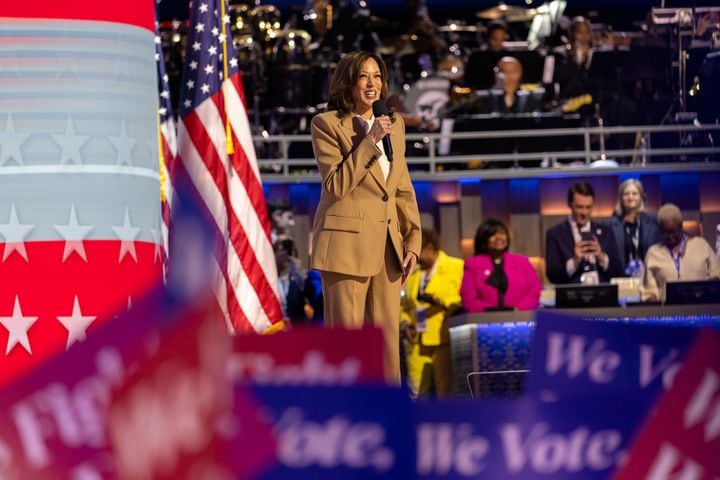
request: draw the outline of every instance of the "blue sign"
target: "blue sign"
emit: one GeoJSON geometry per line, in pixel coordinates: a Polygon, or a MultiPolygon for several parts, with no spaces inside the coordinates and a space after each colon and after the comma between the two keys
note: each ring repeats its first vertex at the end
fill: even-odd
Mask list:
{"type": "Polygon", "coordinates": [[[414,419],[411,401],[406,391],[388,387],[252,387],[250,391],[260,405],[260,412],[270,424],[277,444],[276,465],[259,477],[263,480],[374,479],[413,479],[415,474],[415,442],[414,419]]]}
{"type": "Polygon", "coordinates": [[[531,359],[528,386],[529,391],[546,399],[555,399],[574,394],[606,394],[619,391],[651,401],[662,391],[670,387],[686,349],[698,331],[698,326],[682,326],[676,324],[588,321],[557,313],[537,311],[535,332],[531,346],[531,359]]]}
{"type": "Polygon", "coordinates": [[[536,479],[606,479],[613,472],[645,414],[647,406],[631,398],[593,396],[568,399],[553,403],[546,403],[533,397],[477,402],[466,401],[442,402],[417,401],[416,405],[417,419],[417,479],[457,480],[478,478],[531,480],[536,479]]]}

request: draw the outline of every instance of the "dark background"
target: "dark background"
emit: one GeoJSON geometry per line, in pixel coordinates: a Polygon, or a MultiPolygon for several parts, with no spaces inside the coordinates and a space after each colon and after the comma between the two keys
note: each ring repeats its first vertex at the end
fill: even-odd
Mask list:
{"type": "MultiPolygon", "coordinates": [[[[710,5],[717,0],[708,0],[700,2],[692,0],[624,0],[569,0],[566,10],[566,16],[588,15],[595,20],[610,24],[623,29],[631,29],[635,23],[644,19],[650,8],[663,6],[670,7],[710,5]]],[[[449,18],[455,18],[471,23],[476,21],[475,12],[495,6],[499,3],[491,0],[426,0],[429,12],[436,23],[442,23],[449,18]]],[[[158,0],[159,16],[161,20],[184,19],[188,18],[188,0],[158,0]]],[[[403,13],[405,0],[366,0],[368,7],[373,15],[384,16],[398,15],[403,13]]],[[[288,17],[293,11],[302,10],[306,2],[297,0],[274,0],[260,3],[266,5],[272,4],[280,8],[284,17],[288,17]]],[[[545,1],[532,0],[529,4],[522,0],[506,0],[505,4],[526,7],[537,7],[545,1]]],[[[358,0],[350,0],[350,3],[358,4],[358,0]]]]}

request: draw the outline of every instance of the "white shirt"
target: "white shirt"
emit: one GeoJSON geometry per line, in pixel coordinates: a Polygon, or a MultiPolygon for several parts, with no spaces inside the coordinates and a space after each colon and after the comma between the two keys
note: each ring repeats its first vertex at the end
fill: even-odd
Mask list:
{"type": "MultiPolygon", "coordinates": [[[[382,140],[378,142],[377,141],[376,146],[381,150],[382,154],[378,160],[378,164],[379,163],[384,176],[384,179],[387,180],[390,170],[390,163],[385,153],[382,140]]],[[[364,126],[366,135],[369,132],[375,120],[375,116],[371,116],[370,119],[366,120],[359,115],[354,116],[362,121],[362,125],[364,126]]]]}

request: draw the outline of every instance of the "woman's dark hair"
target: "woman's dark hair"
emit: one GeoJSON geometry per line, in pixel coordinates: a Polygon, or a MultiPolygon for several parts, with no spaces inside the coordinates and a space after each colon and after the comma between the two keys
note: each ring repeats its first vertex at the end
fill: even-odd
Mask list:
{"type": "MultiPolygon", "coordinates": [[[[380,57],[369,52],[361,51],[354,51],[343,56],[337,65],[331,79],[329,87],[328,110],[337,110],[337,116],[342,117],[353,112],[355,101],[353,97],[353,89],[357,83],[360,73],[360,69],[364,62],[370,59],[374,59],[377,63],[379,67],[382,79],[382,86],[380,94],[380,99],[385,100],[388,94],[388,73],[386,65],[380,57]]],[[[392,117],[393,111],[389,108],[392,117]]]]}
{"type": "Polygon", "coordinates": [[[421,247],[425,247],[429,245],[433,247],[436,251],[440,249],[440,245],[438,237],[436,233],[432,229],[426,228],[421,228],[421,247]]]}
{"type": "Polygon", "coordinates": [[[475,238],[475,255],[486,253],[488,252],[487,245],[489,239],[494,235],[500,231],[504,232],[508,237],[508,242],[505,251],[508,250],[510,243],[508,230],[504,223],[497,219],[491,218],[482,223],[477,230],[475,238]]]}

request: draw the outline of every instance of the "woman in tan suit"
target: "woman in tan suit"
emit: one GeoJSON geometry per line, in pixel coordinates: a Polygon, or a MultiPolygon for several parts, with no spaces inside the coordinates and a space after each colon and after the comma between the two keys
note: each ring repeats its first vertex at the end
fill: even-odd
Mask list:
{"type": "Polygon", "coordinates": [[[421,238],[419,213],[405,158],[405,128],[401,117],[392,113],[374,118],[372,104],[387,97],[387,68],[379,57],[366,52],[358,51],[345,55],[338,63],[329,87],[328,111],[313,118],[312,127],[313,149],[322,179],[322,193],[314,219],[311,261],[311,268],[321,272],[326,324],[332,327],[360,328],[366,325],[376,325],[383,330],[385,355],[384,360],[386,378],[392,383],[399,383],[399,326],[401,286],[414,268],[420,249],[421,238]],[[387,134],[390,138],[392,149],[392,163],[388,158],[382,140],[387,134]]]}

